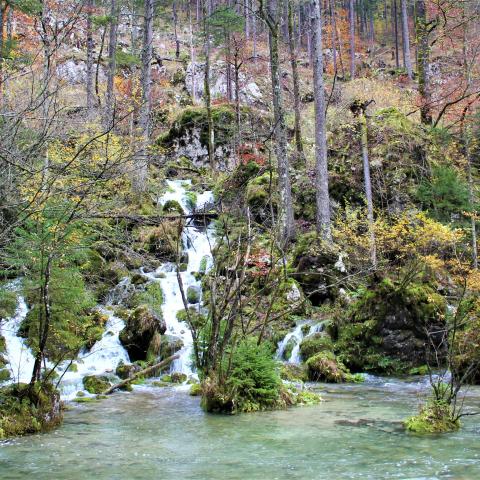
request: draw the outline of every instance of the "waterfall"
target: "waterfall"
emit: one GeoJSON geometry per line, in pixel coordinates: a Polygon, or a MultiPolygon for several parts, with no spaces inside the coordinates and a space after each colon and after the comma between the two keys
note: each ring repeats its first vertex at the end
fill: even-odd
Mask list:
{"type": "Polygon", "coordinates": [[[288,363],[297,364],[301,363],[300,346],[303,340],[304,339],[324,330],[324,322],[312,324],[309,320],[298,322],[295,328],[284,337],[278,344],[276,355],[276,358],[280,360],[286,360],[288,363]],[[285,356],[286,352],[290,346],[292,347],[290,355],[286,359],[285,356]],[[308,333],[304,333],[308,330],[308,333]]]}
{"type": "MultiPolygon", "coordinates": [[[[104,307],[100,307],[99,311],[108,317],[104,332],[100,340],[96,342],[90,350],[85,349],[80,352],[75,362],[76,367],[76,371],[68,370],[64,375],[61,382],[60,387],[62,398],[67,399],[74,397],[79,390],[83,390],[83,378],[88,375],[101,375],[107,373],[115,372],[117,366],[122,362],[126,364],[130,363],[128,354],[122,345],[119,339],[119,334],[125,325],[123,320],[113,314],[111,311],[104,307]]],[[[69,362],[64,362],[58,369],[60,374],[67,368],[69,362]]]]}
{"type": "MultiPolygon", "coordinates": [[[[183,346],[179,352],[180,358],[174,361],[171,366],[171,371],[180,372],[189,375],[193,374],[192,364],[193,341],[192,334],[186,323],[178,320],[177,314],[185,309],[177,277],[176,265],[170,262],[160,266],[156,271],[144,274],[153,281],[159,282],[162,289],[164,300],[162,310],[167,329],[166,333],[182,340],[183,346]]],[[[189,306],[201,310],[201,281],[195,277],[193,273],[209,269],[212,264],[211,249],[213,245],[213,231],[209,228],[198,227],[193,225],[185,228],[182,234],[183,253],[189,257],[186,271],[180,273],[184,291],[186,296],[189,287],[194,288],[198,294],[198,302],[189,306]]],[[[170,200],[177,201],[188,215],[193,211],[187,199],[185,185],[190,185],[190,181],[177,181],[167,181],[168,191],[160,198],[159,203],[163,205],[170,200]]],[[[213,200],[213,194],[207,191],[197,196],[196,209],[200,209],[213,200]]]]}
{"type": "MultiPolygon", "coordinates": [[[[6,356],[9,363],[9,367],[11,376],[11,382],[15,382],[26,383],[30,382],[33,370],[34,362],[34,358],[29,347],[25,344],[25,340],[17,335],[20,326],[29,311],[24,297],[18,295],[18,304],[15,314],[0,325],[0,334],[5,338],[6,348],[6,356]]],[[[18,290],[20,282],[16,281],[6,287],[11,290],[18,290]]]]}
{"type": "MultiPolygon", "coordinates": [[[[70,399],[76,396],[77,391],[83,390],[83,378],[88,375],[100,375],[114,372],[119,363],[130,363],[129,358],[119,339],[119,335],[126,323],[108,308],[113,305],[120,305],[133,289],[130,279],[126,276],[108,294],[105,306],[98,306],[99,311],[108,317],[103,335],[89,350],[83,349],[73,362],[66,361],[57,366],[56,370],[61,377],[59,388],[63,399],[70,399]]],[[[184,310],[184,306],[178,282],[175,263],[167,262],[153,272],[147,273],[141,270],[144,275],[152,281],[160,283],[164,299],[162,310],[167,329],[166,333],[181,340],[184,347],[177,353],[181,356],[171,366],[171,371],[181,372],[190,376],[194,374],[191,364],[192,360],[193,340],[191,332],[187,324],[178,320],[177,313],[184,310]]],[[[183,252],[189,257],[186,271],[180,273],[185,294],[190,287],[196,289],[198,299],[191,306],[201,311],[201,281],[193,273],[207,271],[213,263],[211,252],[213,244],[213,229],[190,225],[182,233],[183,252]]],[[[28,312],[28,307],[23,296],[17,294],[18,304],[15,314],[0,325],[0,332],[6,339],[6,350],[11,372],[11,382],[29,382],[33,370],[34,358],[24,339],[16,335],[28,312]]],[[[175,200],[180,204],[186,213],[192,213],[192,205],[188,200],[186,187],[190,186],[191,181],[167,181],[168,190],[158,201],[162,205],[169,200],[175,200]]],[[[213,201],[213,194],[207,191],[197,195],[197,199],[195,207],[197,211],[213,201]]],[[[5,287],[19,293],[21,280],[16,280],[5,287]]],[[[46,366],[53,369],[53,363],[46,361],[46,366]]]]}

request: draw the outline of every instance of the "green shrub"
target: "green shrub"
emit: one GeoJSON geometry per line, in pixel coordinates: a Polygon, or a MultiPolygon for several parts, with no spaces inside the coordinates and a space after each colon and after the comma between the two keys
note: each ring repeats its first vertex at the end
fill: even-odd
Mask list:
{"type": "Polygon", "coordinates": [[[404,422],[405,428],[409,431],[417,433],[445,433],[455,431],[459,429],[461,425],[459,419],[454,417],[452,408],[447,402],[439,400],[430,400],[423,406],[422,406],[418,415],[410,417],[404,422]]]}

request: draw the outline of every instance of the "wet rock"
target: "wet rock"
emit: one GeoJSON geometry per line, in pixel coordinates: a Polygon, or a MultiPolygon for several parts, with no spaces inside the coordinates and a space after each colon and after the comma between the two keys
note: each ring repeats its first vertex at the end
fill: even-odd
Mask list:
{"type": "Polygon", "coordinates": [[[112,384],[108,376],[97,376],[93,375],[91,376],[87,376],[83,378],[83,383],[85,390],[92,394],[100,394],[109,388],[112,384]]]}
{"type": "Polygon", "coordinates": [[[136,373],[142,369],[137,365],[135,364],[124,364],[122,361],[117,367],[115,373],[120,379],[126,379],[132,376],[136,373]]]}
{"type": "Polygon", "coordinates": [[[165,333],[166,329],[165,321],[150,307],[146,305],[139,305],[131,314],[128,318],[125,327],[120,333],[120,340],[122,344],[126,349],[132,361],[146,360],[149,349],[154,338],[165,333]]]}

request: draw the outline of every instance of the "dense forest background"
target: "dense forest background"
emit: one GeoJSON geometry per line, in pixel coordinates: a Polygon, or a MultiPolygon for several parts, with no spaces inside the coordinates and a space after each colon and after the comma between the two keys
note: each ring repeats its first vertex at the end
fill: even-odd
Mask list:
{"type": "MultiPolygon", "coordinates": [[[[106,318],[96,306],[105,304],[125,277],[130,287],[115,312],[127,322],[121,339],[137,367],[126,368],[126,384],[133,373],[169,361],[181,347],[166,335],[162,323],[162,291],[143,274],[171,261],[179,273],[188,267],[182,236],[194,222],[198,228],[214,228],[213,266],[194,272],[201,281],[202,303],[194,289],[183,289],[178,275],[184,308],[179,317],[193,334],[193,364],[201,377],[197,391],[208,411],[247,411],[291,405],[296,398],[279,379],[337,382],[360,381],[359,371],[386,374],[443,372],[432,380],[433,397],[425,414],[446,428],[456,428],[463,411],[457,397],[463,384],[480,382],[480,279],[477,242],[480,120],[480,7],[477,1],[423,0],[252,0],[238,1],[134,0],[0,0],[0,265],[2,273],[0,316],[3,322],[14,315],[20,291],[29,307],[20,332],[34,354],[31,382],[2,389],[0,436],[39,429],[50,411],[56,410],[57,365],[74,360],[103,336],[106,318]],[[322,323],[322,330],[307,336],[300,345],[301,365],[277,367],[273,359],[278,343],[305,317],[322,323]],[[188,212],[176,201],[158,204],[171,179],[188,179],[188,212]],[[24,398],[37,410],[22,411],[24,423],[13,425],[8,416],[24,398]],[[197,208],[197,197],[207,190],[214,192],[214,200],[197,208]]],[[[0,381],[9,382],[11,373],[0,335],[0,381]]],[[[282,354],[287,361],[294,347],[291,343],[282,354]]]]}

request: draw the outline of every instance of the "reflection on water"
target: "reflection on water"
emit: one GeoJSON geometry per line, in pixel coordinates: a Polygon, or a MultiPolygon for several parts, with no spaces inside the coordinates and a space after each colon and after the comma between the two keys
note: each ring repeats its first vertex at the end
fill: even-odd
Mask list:
{"type": "MultiPolygon", "coordinates": [[[[318,406],[298,408],[283,411],[233,416],[217,416],[205,414],[200,410],[198,398],[191,398],[184,390],[139,388],[131,394],[119,393],[98,404],[87,404],[76,406],[66,413],[64,426],[51,433],[24,438],[0,445],[0,473],[2,479],[111,479],[303,479],[457,479],[480,479],[480,418],[466,417],[463,430],[449,435],[423,437],[404,433],[399,421],[416,410],[423,389],[421,383],[406,383],[396,380],[370,379],[363,385],[320,386],[325,401],[318,406]]],[[[468,408],[480,408],[480,390],[473,389],[467,399],[468,408]]]]}

